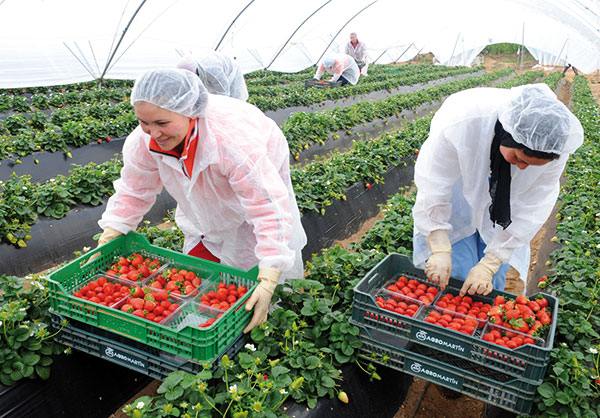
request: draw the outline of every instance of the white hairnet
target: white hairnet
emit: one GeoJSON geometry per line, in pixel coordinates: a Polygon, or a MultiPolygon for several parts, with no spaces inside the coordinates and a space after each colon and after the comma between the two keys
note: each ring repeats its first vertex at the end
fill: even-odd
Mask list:
{"type": "Polygon", "coordinates": [[[132,105],[138,101],[142,101],[153,104],[162,108],[182,115],[191,118],[196,118],[203,117],[208,101],[208,93],[206,89],[195,75],[188,71],[177,69],[159,69],[148,71],[142,74],[135,82],[131,95],[131,101],[132,105]]]}
{"type": "Polygon", "coordinates": [[[517,87],[510,89],[510,101],[499,111],[499,119],[504,129],[511,134],[514,140],[532,150],[559,154],[572,153],[583,143],[583,129],[579,121],[557,97],[546,84],[541,83],[517,87]]]}
{"type": "Polygon", "coordinates": [[[177,64],[177,68],[185,69],[193,72],[198,75],[200,79],[210,93],[224,95],[243,100],[247,100],[248,94],[244,78],[240,68],[234,60],[227,56],[218,52],[214,52],[197,61],[192,56],[184,56],[181,61],[177,64]]]}
{"type": "Polygon", "coordinates": [[[334,58],[330,57],[326,57],[323,62],[323,64],[325,68],[329,68],[333,67],[335,61],[334,58]]]}

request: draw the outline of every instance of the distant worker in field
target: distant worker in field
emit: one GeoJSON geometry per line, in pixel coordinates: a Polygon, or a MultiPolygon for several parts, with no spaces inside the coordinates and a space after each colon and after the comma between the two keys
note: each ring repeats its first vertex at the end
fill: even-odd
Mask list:
{"type": "Polygon", "coordinates": [[[340,80],[342,86],[349,84],[356,85],[360,75],[360,71],[356,63],[352,57],[346,54],[337,53],[333,53],[326,56],[321,63],[314,77],[318,81],[324,73],[327,72],[333,75],[329,81],[334,82],[340,80]]]}
{"type": "Polygon", "coordinates": [[[569,63],[567,63],[567,67],[566,65],[563,71],[563,75],[564,74],[569,70],[567,69],[572,69],[575,75],[579,75],[579,74],[576,68],[569,63]]]}
{"type": "Polygon", "coordinates": [[[414,220],[413,261],[418,266],[425,264],[425,273],[430,280],[445,287],[451,276],[465,280],[459,295],[488,294],[494,289],[503,290],[509,265],[513,266],[525,281],[530,266],[530,242],[549,216],[556,202],[560,187],[559,180],[569,157],[583,143],[583,130],[579,121],[545,84],[533,84],[510,89],[478,88],[462,91],[447,98],[432,120],[429,136],[420,150],[415,167],[415,182],[418,190],[413,213],[414,220]]]}
{"type": "Polygon", "coordinates": [[[353,57],[358,66],[361,71],[361,75],[367,76],[368,65],[367,60],[367,53],[366,46],[363,42],[359,42],[356,32],[352,32],[350,35],[350,41],[346,44],[345,53],[350,56],[353,57]]]}
{"type": "Polygon", "coordinates": [[[246,85],[241,69],[235,60],[224,54],[217,52],[213,52],[199,60],[197,60],[190,55],[183,56],[176,68],[190,71],[196,74],[205,86],[209,93],[228,96],[245,101],[248,99],[248,93],[246,85]]]}

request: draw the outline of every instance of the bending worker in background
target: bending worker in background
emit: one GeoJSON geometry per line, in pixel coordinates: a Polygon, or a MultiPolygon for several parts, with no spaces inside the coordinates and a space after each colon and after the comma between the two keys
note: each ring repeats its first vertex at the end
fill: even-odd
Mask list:
{"type": "Polygon", "coordinates": [[[357,64],[360,70],[360,75],[367,76],[368,65],[367,60],[367,56],[366,45],[358,40],[356,32],[352,32],[350,35],[350,41],[346,45],[345,49],[345,53],[353,58],[357,64]]]}
{"type": "Polygon", "coordinates": [[[583,130],[578,120],[545,84],[534,84],[510,89],[476,88],[454,94],[447,98],[432,120],[429,136],[421,148],[415,167],[415,180],[418,191],[413,212],[415,230],[413,260],[415,265],[422,266],[426,259],[425,272],[430,280],[445,287],[451,276],[465,280],[459,295],[488,294],[494,289],[503,290],[509,265],[513,266],[525,281],[530,265],[529,243],[550,215],[559,193],[559,180],[568,158],[583,142],[583,130]]]}
{"type": "Polygon", "coordinates": [[[326,56],[321,63],[315,74],[314,79],[319,80],[324,73],[327,72],[332,75],[330,82],[335,82],[340,80],[342,86],[349,84],[356,85],[360,75],[360,71],[353,58],[345,54],[333,53],[326,56]]]}
{"type": "Polygon", "coordinates": [[[136,80],[130,99],[140,124],[126,139],[123,149],[123,167],[120,178],[114,182],[115,194],[110,198],[99,224],[104,231],[99,240],[99,245],[134,230],[154,203],[163,186],[177,202],[187,221],[180,227],[185,236],[184,253],[246,270],[258,264],[260,283],[246,303],[246,310],[254,309],[254,315],[244,333],[266,320],[271,297],[277,284],[285,278],[303,278],[301,250],[306,243],[306,236],[302,227],[289,173],[289,149],[286,139],[277,125],[254,106],[230,97],[209,94],[197,76],[186,70],[165,69],[146,72],[136,80]]]}
{"type": "Polygon", "coordinates": [[[189,55],[183,56],[175,68],[189,70],[198,76],[209,93],[228,96],[245,101],[248,99],[248,93],[246,85],[241,69],[235,61],[228,56],[218,52],[212,52],[198,61],[189,55]]]}

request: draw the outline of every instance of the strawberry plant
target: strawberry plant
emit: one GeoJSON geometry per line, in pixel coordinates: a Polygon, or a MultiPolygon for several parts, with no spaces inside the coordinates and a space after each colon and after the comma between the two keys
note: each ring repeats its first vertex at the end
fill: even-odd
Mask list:
{"type": "Polygon", "coordinates": [[[268,87],[248,87],[250,97],[248,101],[264,111],[293,106],[305,106],[327,100],[333,100],[383,90],[389,91],[400,86],[426,82],[450,76],[470,73],[481,71],[481,67],[470,68],[462,67],[450,67],[424,65],[420,66],[405,66],[399,74],[382,73],[379,77],[373,74],[356,85],[347,85],[342,88],[330,89],[306,89],[304,84],[298,84],[286,86],[268,87]]]}
{"type": "Polygon", "coordinates": [[[40,186],[39,182],[36,188],[36,210],[38,214],[59,219],[65,216],[70,210],[72,205],[76,203],[72,192],[68,189],[64,187],[66,184],[64,176],[59,175],[40,186]]]}
{"type": "Polygon", "coordinates": [[[170,374],[157,390],[159,397],[153,398],[146,396],[136,399],[131,405],[126,405],[123,411],[131,417],[163,417],[167,416],[200,417],[231,417],[240,418],[249,416],[270,418],[287,416],[280,411],[280,407],[289,396],[298,397],[304,385],[304,377],[293,380],[289,377],[287,368],[272,360],[268,360],[266,354],[257,349],[251,344],[247,344],[236,360],[230,360],[226,354],[221,360],[219,368],[214,372],[210,372],[210,365],[206,364],[203,371],[194,376],[180,371],[170,374]]]}
{"type": "Polygon", "coordinates": [[[572,92],[573,111],[583,125],[585,136],[584,144],[571,156],[567,165],[567,181],[561,190],[556,242],[562,246],[551,254],[553,272],[543,281],[546,291],[554,291],[560,299],[555,345],[544,383],[539,387],[535,415],[543,417],[574,416],[598,416],[600,409],[600,374],[598,353],[600,349],[600,310],[598,302],[600,295],[600,238],[596,232],[600,226],[600,203],[597,190],[600,179],[598,165],[600,154],[600,110],[583,76],[575,76],[572,92]]]}
{"type": "Polygon", "coordinates": [[[7,387],[23,379],[32,379],[38,377],[44,379],[48,379],[52,362],[52,356],[62,352],[61,346],[53,341],[49,326],[48,310],[49,306],[47,292],[42,282],[34,279],[19,278],[2,275],[0,282],[0,382],[7,387]]]}
{"type": "Polygon", "coordinates": [[[524,73],[510,79],[497,85],[496,87],[501,88],[509,88],[522,85],[531,83],[544,76],[544,71],[528,71],[524,73]]]}

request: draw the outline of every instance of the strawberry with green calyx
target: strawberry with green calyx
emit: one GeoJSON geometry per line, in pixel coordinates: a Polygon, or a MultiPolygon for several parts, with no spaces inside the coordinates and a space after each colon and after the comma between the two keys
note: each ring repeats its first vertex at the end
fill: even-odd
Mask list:
{"type": "Polygon", "coordinates": [[[536,299],[535,301],[537,302],[541,309],[542,308],[546,308],[548,305],[548,301],[544,296],[540,294],[536,299]]]}
{"type": "Polygon", "coordinates": [[[526,321],[521,318],[514,318],[509,321],[509,323],[514,330],[519,332],[526,333],[529,331],[529,326],[526,321]]]}

